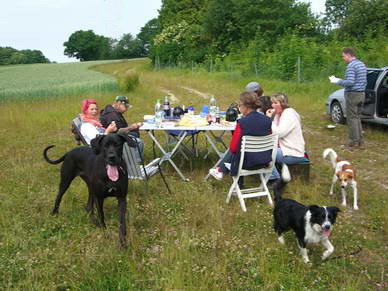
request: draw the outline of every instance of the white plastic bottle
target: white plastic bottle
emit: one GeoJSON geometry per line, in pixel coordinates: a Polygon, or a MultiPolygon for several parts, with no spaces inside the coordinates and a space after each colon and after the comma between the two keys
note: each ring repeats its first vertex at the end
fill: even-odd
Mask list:
{"type": "Polygon", "coordinates": [[[160,100],[158,99],[155,105],[155,115],[154,120],[155,118],[155,124],[157,127],[161,127],[163,119],[164,112],[161,105],[160,100]]]}

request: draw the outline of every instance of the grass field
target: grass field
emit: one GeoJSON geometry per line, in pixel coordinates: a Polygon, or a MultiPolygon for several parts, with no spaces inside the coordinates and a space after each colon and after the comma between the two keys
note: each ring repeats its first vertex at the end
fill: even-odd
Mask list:
{"type": "Polygon", "coordinates": [[[93,62],[54,64],[38,64],[24,65],[0,66],[0,103],[8,100],[23,99],[33,100],[34,99],[51,98],[54,96],[62,96],[87,94],[91,92],[108,92],[113,90],[117,90],[117,84],[115,78],[112,76],[89,70],[90,66],[91,67],[113,61],[93,61],[93,62]]]}
{"type": "MultiPolygon", "coordinates": [[[[327,94],[337,87],[325,81],[300,84],[260,79],[266,95],[281,91],[289,94],[291,105],[302,115],[307,148],[312,161],[310,183],[294,180],[286,188],[285,195],[307,204],[340,205],[340,195],[328,196],[332,171],[329,163],[321,158],[323,148],[332,147],[344,158],[352,161],[358,170],[360,199],[358,211],[342,207],[331,240],[335,248],[332,259],[325,262],[319,261],[323,250],[321,246],[309,246],[312,267],[303,263],[293,234],[287,233],[285,246],[280,246],[272,229],[272,210],[265,198],[247,200],[247,212],[243,213],[236,198],[225,204],[226,195],[231,179],[202,181],[208,170],[216,160],[215,154],[205,161],[201,158],[206,152],[204,137],[200,138],[200,156],[189,163],[177,156],[176,161],[191,181],[183,182],[167,164],[164,169],[174,194],[169,195],[158,175],[151,179],[147,195],[141,182],[130,182],[128,198],[128,250],[119,249],[116,200],[110,199],[105,200],[106,230],[99,229],[92,224],[84,209],[87,197],[87,188],[79,178],[75,180],[63,199],[59,215],[54,217],[49,214],[53,206],[59,180],[59,167],[47,164],[42,157],[42,151],[47,145],[56,144],[49,156],[56,158],[75,146],[70,131],[70,121],[79,111],[81,98],[95,97],[101,107],[112,102],[114,96],[125,92],[116,91],[66,95],[59,98],[40,98],[33,92],[33,101],[28,100],[28,90],[22,101],[0,104],[0,290],[11,290],[234,290],[382,290],[386,288],[387,244],[387,201],[388,187],[386,167],[388,162],[386,144],[388,136],[387,130],[379,127],[365,127],[366,150],[361,152],[342,151],[339,146],[346,142],[347,128],[341,125],[330,131],[324,127],[331,121],[324,115],[324,102],[327,94]],[[360,253],[350,255],[360,248],[360,253]]],[[[213,93],[222,109],[236,99],[245,84],[253,79],[225,73],[210,74],[175,71],[153,72],[147,60],[99,65],[95,70],[116,76],[133,69],[139,74],[140,84],[135,91],[128,93],[132,107],[125,115],[129,122],[140,121],[144,114],[152,114],[155,101],[169,92],[174,95],[174,105],[193,105],[196,109],[208,103],[208,96],[213,93]]],[[[152,160],[151,140],[144,134],[146,160],[152,160]]]]}

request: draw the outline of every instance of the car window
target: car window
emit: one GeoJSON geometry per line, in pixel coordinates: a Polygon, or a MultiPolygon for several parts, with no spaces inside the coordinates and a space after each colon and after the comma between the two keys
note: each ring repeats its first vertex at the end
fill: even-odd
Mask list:
{"type": "Polygon", "coordinates": [[[381,87],[388,88],[388,73],[386,73],[386,76],[385,74],[384,78],[381,83],[381,87]]]}
{"type": "Polygon", "coordinates": [[[376,81],[380,73],[380,71],[376,71],[374,70],[372,71],[367,71],[367,84],[366,89],[369,90],[373,90],[375,87],[376,81]]]}

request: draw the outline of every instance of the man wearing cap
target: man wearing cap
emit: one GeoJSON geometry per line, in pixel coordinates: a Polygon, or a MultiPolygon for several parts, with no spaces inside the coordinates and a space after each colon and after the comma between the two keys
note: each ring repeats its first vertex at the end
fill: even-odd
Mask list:
{"type": "Polygon", "coordinates": [[[257,82],[251,82],[247,84],[245,88],[245,91],[250,92],[252,92],[256,94],[258,98],[259,97],[262,96],[264,92],[259,83],[257,82]]]}
{"type": "Polygon", "coordinates": [[[144,143],[140,139],[139,127],[143,126],[141,122],[133,124],[129,126],[123,115],[131,106],[127,96],[117,96],[112,104],[113,105],[107,105],[101,113],[100,116],[100,121],[102,125],[106,128],[112,121],[115,121],[116,126],[118,130],[123,131],[130,135],[134,136],[137,140],[140,148],[140,156],[143,156],[144,143]]]}
{"type": "Polygon", "coordinates": [[[100,118],[101,123],[105,128],[113,121],[115,121],[117,129],[125,130],[127,133],[132,135],[136,137],[140,137],[138,128],[143,124],[141,123],[135,123],[129,126],[123,115],[127,111],[130,106],[127,96],[117,96],[114,101],[112,105],[107,105],[101,113],[100,118]]]}

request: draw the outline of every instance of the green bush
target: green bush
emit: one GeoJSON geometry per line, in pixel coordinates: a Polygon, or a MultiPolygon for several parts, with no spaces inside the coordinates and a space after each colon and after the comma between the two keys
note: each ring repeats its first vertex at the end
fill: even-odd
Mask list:
{"type": "Polygon", "coordinates": [[[127,71],[127,72],[121,75],[118,79],[118,83],[120,90],[127,92],[133,91],[139,84],[139,76],[136,72],[132,71],[127,71]]]}

